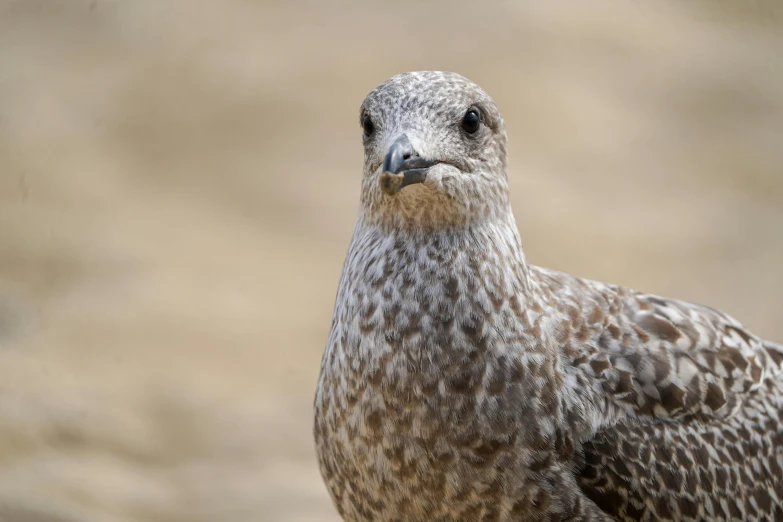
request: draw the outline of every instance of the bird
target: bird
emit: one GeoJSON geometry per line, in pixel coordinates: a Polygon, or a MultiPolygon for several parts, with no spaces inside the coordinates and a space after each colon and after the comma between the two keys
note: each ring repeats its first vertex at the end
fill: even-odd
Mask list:
{"type": "Polygon", "coordinates": [[[315,392],[313,432],[319,469],[338,513],[346,522],[699,521],[783,521],[783,346],[758,337],[731,316],[709,307],[582,278],[527,263],[509,199],[506,125],[495,103],[479,86],[455,72],[423,71],[395,75],[365,97],[360,110],[364,160],[358,215],[342,271],[315,392]]]}

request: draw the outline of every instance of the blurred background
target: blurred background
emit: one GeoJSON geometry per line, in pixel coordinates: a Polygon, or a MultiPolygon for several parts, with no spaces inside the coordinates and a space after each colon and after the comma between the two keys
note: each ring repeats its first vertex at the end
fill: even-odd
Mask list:
{"type": "Polygon", "coordinates": [[[762,336],[783,342],[783,4],[777,1],[734,0],[634,2],[414,2],[299,2],[152,0],[1,0],[0,5],[0,521],[6,522],[331,522],[338,520],[316,468],[311,433],[311,405],[340,271],[357,210],[362,154],[358,109],[366,93],[396,72],[424,69],[452,70],[470,77],[492,95],[506,118],[510,142],[510,182],[518,225],[531,263],[724,309],[762,336]]]}

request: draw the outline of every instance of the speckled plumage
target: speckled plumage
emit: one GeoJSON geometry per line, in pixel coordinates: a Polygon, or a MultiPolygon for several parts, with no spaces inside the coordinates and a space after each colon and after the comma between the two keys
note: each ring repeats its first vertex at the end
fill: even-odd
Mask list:
{"type": "Polygon", "coordinates": [[[702,306],[653,296],[527,265],[507,196],[505,124],[491,99],[476,85],[454,73],[420,72],[396,76],[369,93],[361,109],[375,124],[375,132],[364,137],[365,161],[360,212],[344,266],[315,398],[315,438],[321,472],[340,515],[348,522],[673,521],[783,520],[783,347],[757,338],[731,317],[702,306]],[[404,132],[419,155],[441,162],[429,168],[425,181],[388,196],[379,187],[383,158],[391,143],[404,132]],[[474,136],[461,131],[460,121],[470,106],[480,110],[483,125],[474,136]]]}

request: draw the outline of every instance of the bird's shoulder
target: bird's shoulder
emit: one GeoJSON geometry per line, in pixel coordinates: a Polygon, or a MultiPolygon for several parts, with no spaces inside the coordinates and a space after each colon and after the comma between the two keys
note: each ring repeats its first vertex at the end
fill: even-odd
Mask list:
{"type": "Polygon", "coordinates": [[[729,315],[702,305],[653,295],[622,287],[579,278],[534,266],[532,273],[551,310],[556,310],[563,320],[556,333],[564,362],[586,376],[596,393],[630,414],[639,417],[662,417],[675,418],[691,415],[723,418],[730,415],[741,405],[744,398],[761,387],[764,380],[772,376],[780,379],[783,372],[783,346],[761,339],[729,315]]]}

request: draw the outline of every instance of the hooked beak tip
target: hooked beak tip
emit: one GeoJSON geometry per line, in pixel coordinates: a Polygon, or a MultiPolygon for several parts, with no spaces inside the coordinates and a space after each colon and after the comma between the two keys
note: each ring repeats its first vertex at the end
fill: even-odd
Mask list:
{"type": "Polygon", "coordinates": [[[403,134],[391,145],[383,163],[383,170],[380,180],[382,190],[389,195],[395,195],[405,186],[417,183],[422,183],[426,178],[427,169],[438,162],[421,158],[412,146],[407,136],[403,134]]]}
{"type": "Polygon", "coordinates": [[[393,174],[397,174],[403,167],[406,160],[417,154],[409,140],[408,136],[403,134],[391,144],[383,162],[383,172],[387,172],[393,174]]]}

